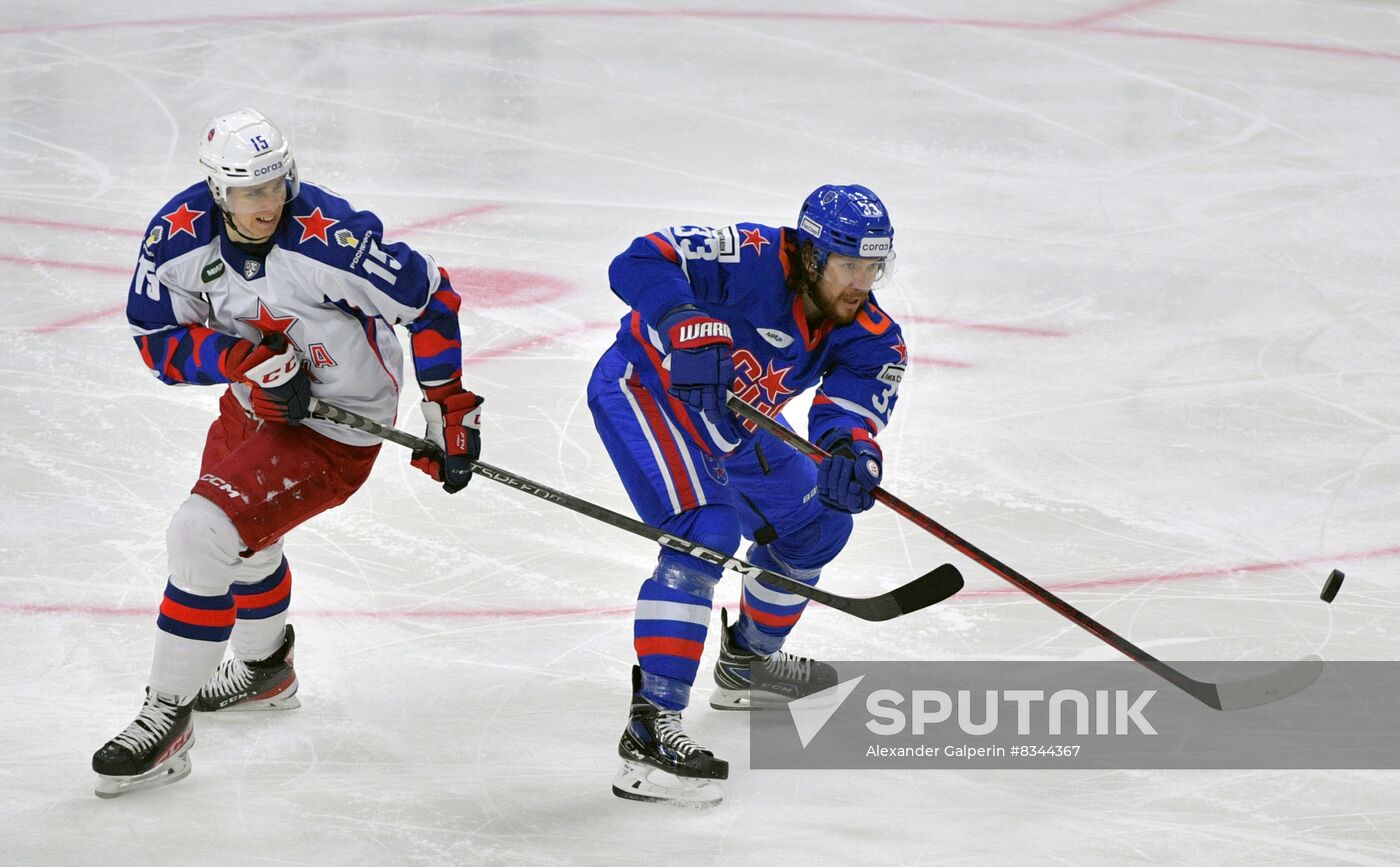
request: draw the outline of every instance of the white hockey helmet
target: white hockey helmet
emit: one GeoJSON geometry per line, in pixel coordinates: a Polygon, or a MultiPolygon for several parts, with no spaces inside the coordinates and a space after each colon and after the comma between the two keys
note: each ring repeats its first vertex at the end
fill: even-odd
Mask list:
{"type": "Polygon", "coordinates": [[[211,192],[218,206],[229,213],[260,209],[270,204],[280,204],[295,198],[299,192],[299,182],[290,146],[280,130],[260,112],[250,108],[244,108],[230,114],[215,118],[206,125],[198,151],[198,159],[205,172],[211,192]],[[240,203],[238,196],[231,204],[228,193],[231,188],[248,187],[265,187],[270,181],[283,180],[283,185],[266,188],[274,192],[280,191],[284,194],[280,202],[268,201],[265,194],[258,205],[240,203]]]}

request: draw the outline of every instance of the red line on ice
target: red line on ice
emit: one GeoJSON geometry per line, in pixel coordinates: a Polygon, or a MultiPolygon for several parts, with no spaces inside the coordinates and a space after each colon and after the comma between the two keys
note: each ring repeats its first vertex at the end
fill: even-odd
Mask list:
{"type": "Polygon", "coordinates": [[[911,356],[911,360],[916,364],[943,367],[965,369],[973,367],[972,363],[952,359],[940,358],[928,356],[911,356]]]}
{"type": "Polygon", "coordinates": [[[399,227],[399,231],[406,232],[436,228],[450,224],[460,219],[500,209],[502,205],[494,203],[489,203],[470,207],[399,227]]]}
{"type": "Polygon", "coordinates": [[[1087,27],[1112,17],[1117,17],[1167,2],[1172,2],[1172,0],[1134,0],[1134,2],[1129,2],[1078,18],[1062,22],[1060,26],[1066,28],[1087,27]]]}
{"type": "MultiPolygon", "coordinates": [[[[1095,23],[1108,15],[1120,15],[1146,3],[1131,3],[1105,12],[1065,22],[1002,21],[985,19],[942,18],[917,15],[886,15],[697,9],[678,11],[631,9],[540,9],[413,10],[396,12],[272,14],[258,16],[259,23],[304,23],[322,25],[332,22],[382,22],[426,18],[471,18],[494,17],[536,18],[614,18],[741,21],[800,21],[901,26],[913,25],[1030,31],[1071,31],[1135,38],[1209,42],[1247,47],[1309,52],[1400,63],[1400,54],[1345,46],[1192,33],[1176,30],[1117,27],[1095,23]]],[[[147,31],[163,27],[180,29],[204,25],[247,25],[247,16],[206,16],[198,17],[59,24],[21,25],[0,28],[0,37],[7,36],[125,28],[147,31]]]]}
{"type": "MultiPolygon", "coordinates": [[[[635,611],[633,604],[613,606],[499,609],[414,609],[401,611],[387,610],[297,610],[298,617],[355,618],[382,620],[409,619],[523,619],[604,617],[630,615],[635,611]]],[[[1355,561],[1400,556],[1400,545],[1357,552],[1313,556],[1282,561],[1275,561],[1181,572],[1041,585],[1058,594],[1075,590],[1128,586],[1206,578],[1222,578],[1239,573],[1257,573],[1324,563],[1330,565],[1355,561]]],[[[153,600],[151,605],[138,607],[19,603],[0,603],[0,613],[119,616],[154,616],[158,600],[153,600]]],[[[963,591],[959,597],[996,597],[1023,593],[1017,588],[1009,586],[1003,588],[963,591]]]]}
{"type": "Polygon", "coordinates": [[[72,317],[29,329],[29,333],[42,334],[51,333],[63,330],[115,315],[120,313],[125,309],[125,305],[118,305],[112,307],[72,317]]]}
{"type": "MultiPolygon", "coordinates": [[[[1293,559],[1151,575],[1144,575],[1066,582],[1053,585],[1043,585],[1057,593],[1115,587],[1134,586],[1209,578],[1224,578],[1235,574],[1267,572],[1321,564],[1333,564],[1359,560],[1380,559],[1400,555],[1400,545],[1384,548],[1348,553],[1320,555],[1293,559]]],[[[965,591],[958,595],[965,597],[1001,596],[1024,593],[1018,587],[1008,586],[965,591]]]]}
{"type": "MultiPolygon", "coordinates": [[[[402,619],[518,619],[564,617],[611,616],[634,613],[635,605],[610,607],[593,607],[518,609],[441,609],[437,610],[415,609],[398,611],[390,610],[296,610],[296,617],[354,618],[389,620],[402,619]]],[[[87,614],[109,616],[127,616],[138,615],[155,617],[158,605],[158,599],[148,606],[133,607],[12,603],[0,603],[0,612],[16,614],[87,614]]]]}
{"type": "Polygon", "coordinates": [[[463,357],[463,364],[478,363],[512,356],[524,350],[544,346],[558,341],[563,337],[583,331],[618,328],[617,321],[602,321],[577,324],[554,330],[554,331],[502,345],[473,352],[463,357]]]}
{"type": "Polygon", "coordinates": [[[1062,330],[991,323],[976,322],[921,315],[902,315],[898,317],[900,321],[918,324],[942,325],[956,328],[1040,337],[1069,337],[1070,333],[1062,330]]]}

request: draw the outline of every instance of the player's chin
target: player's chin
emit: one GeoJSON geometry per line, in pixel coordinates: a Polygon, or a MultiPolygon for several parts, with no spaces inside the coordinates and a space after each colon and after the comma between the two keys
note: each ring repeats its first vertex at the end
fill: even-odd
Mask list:
{"type": "Polygon", "coordinates": [[[276,223],[274,222],[269,224],[257,223],[250,225],[245,224],[238,226],[239,233],[249,242],[258,243],[265,241],[272,237],[276,227],[276,223]]]}
{"type": "Polygon", "coordinates": [[[253,240],[258,241],[265,240],[273,235],[278,224],[281,214],[280,210],[272,215],[248,216],[240,220],[238,227],[241,233],[253,240]]]}
{"type": "Polygon", "coordinates": [[[828,319],[837,327],[848,325],[855,322],[864,306],[863,302],[853,304],[839,303],[829,312],[828,319]]]}

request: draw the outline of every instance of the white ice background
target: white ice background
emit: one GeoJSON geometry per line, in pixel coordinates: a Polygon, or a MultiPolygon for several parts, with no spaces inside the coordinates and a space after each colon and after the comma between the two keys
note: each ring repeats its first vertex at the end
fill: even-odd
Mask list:
{"type": "MultiPolygon", "coordinates": [[[[451,499],[387,446],[362,493],[288,537],[303,708],[288,714],[199,717],[193,774],[180,784],[107,802],[93,798],[89,756],[138,709],[164,575],[166,521],[190,488],[219,389],[163,387],[143,369],[120,312],[145,223],[171,194],[197,180],[196,137],[206,119],[251,104],[288,130],[303,177],[335,188],[448,267],[462,296],[467,385],[486,395],[485,458],[498,465],[630,514],[582,400],[585,381],[622,308],[607,288],[606,265],[636,235],[671,224],[792,223],[800,198],[821,182],[863,182],[884,196],[896,223],[898,267],[881,300],[904,323],[913,363],[884,443],[889,489],[1150,651],[1168,659],[1400,659],[1400,206],[1400,6],[1386,2],[1208,0],[780,3],[320,2],[301,4],[3,2],[0,19],[0,533],[0,861],[17,864],[746,863],[1387,863],[1400,859],[1400,776],[1380,771],[751,771],[745,717],[707,709],[709,647],[687,726],[735,767],[723,806],[702,813],[621,801],[608,793],[628,694],[632,601],[655,556],[649,543],[481,479],[451,499]],[[1349,573],[1335,604],[1316,598],[1330,568],[1349,573]]],[[[1112,649],[887,510],[875,508],[823,580],[836,593],[871,595],[950,560],[969,578],[963,596],[882,626],[811,607],[790,647],[829,660],[1114,659],[1112,649]]],[[[408,387],[400,420],[417,431],[416,388],[408,387]]],[[[738,581],[728,577],[717,601],[734,604],[738,581]]]]}

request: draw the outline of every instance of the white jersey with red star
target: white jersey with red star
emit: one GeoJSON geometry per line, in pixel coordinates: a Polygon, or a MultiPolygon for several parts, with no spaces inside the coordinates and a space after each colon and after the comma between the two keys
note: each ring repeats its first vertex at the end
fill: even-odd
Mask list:
{"type": "MultiPolygon", "coordinates": [[[[403,325],[411,332],[415,369],[420,385],[432,386],[461,376],[460,335],[457,321],[458,299],[445,275],[430,258],[401,243],[384,243],[382,224],[373,213],[354,210],[347,201],[307,182],[286,208],[264,259],[248,256],[228,239],[221,215],[204,183],[197,183],[176,196],[150,223],[128,297],[128,320],[142,357],[158,378],[170,384],[217,384],[231,381],[224,354],[241,339],[256,343],[272,331],[285,334],[307,366],[315,397],[388,425],[394,423],[403,373],[403,351],[393,325],[403,325]]],[[[358,446],[376,443],[374,436],[317,419],[305,423],[332,439],[358,446]]],[[[245,408],[250,406],[248,385],[233,383],[233,391],[245,408]]]]}

